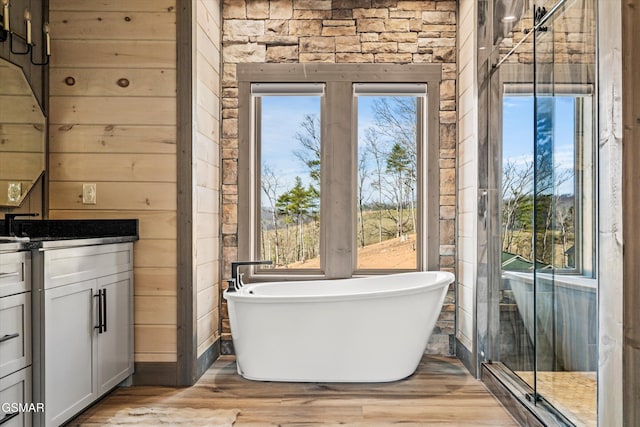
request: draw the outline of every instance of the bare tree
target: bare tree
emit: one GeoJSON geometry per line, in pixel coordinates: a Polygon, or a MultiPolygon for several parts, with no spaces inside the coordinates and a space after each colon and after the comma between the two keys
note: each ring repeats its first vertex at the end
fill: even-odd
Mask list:
{"type": "Polygon", "coordinates": [[[568,181],[573,177],[573,171],[568,169],[559,170],[556,168],[551,173],[553,174],[548,179],[544,179],[540,189],[536,189],[537,193],[536,200],[546,197],[548,198],[548,203],[541,203],[543,209],[547,209],[545,218],[541,252],[542,256],[540,258],[545,262],[555,266],[554,259],[554,254],[551,248],[554,245],[549,240],[553,241],[552,231],[554,227],[554,220],[558,196],[554,191],[568,181]],[[547,196],[546,193],[552,193],[547,196]]]}
{"type": "Polygon", "coordinates": [[[359,152],[358,167],[358,204],[359,214],[360,236],[360,243],[361,247],[365,247],[364,211],[364,203],[366,202],[367,196],[365,192],[365,184],[368,176],[367,159],[367,155],[364,150],[359,152]]]}
{"type": "Polygon", "coordinates": [[[408,171],[409,156],[405,149],[398,143],[394,144],[386,159],[386,172],[391,175],[394,198],[397,214],[397,237],[401,237],[404,231],[403,226],[404,214],[406,178],[408,171]]]}
{"type": "Polygon", "coordinates": [[[554,264],[553,243],[553,237],[554,229],[560,228],[560,232],[563,239],[563,247],[566,252],[566,240],[564,228],[571,227],[570,223],[563,223],[556,225],[556,221],[573,220],[562,213],[557,212],[558,195],[554,194],[556,189],[563,185],[573,177],[573,173],[570,169],[546,168],[539,168],[535,172],[533,158],[522,161],[507,160],[503,164],[502,183],[502,247],[503,251],[516,253],[549,264],[554,264]],[[531,225],[531,235],[526,247],[522,247],[522,242],[516,246],[515,234],[518,229],[524,229],[527,223],[531,225]],[[524,214],[528,219],[522,220],[524,214]],[[534,172],[538,175],[534,180],[534,172]],[[525,224],[518,224],[519,220],[525,224]]]}
{"type": "MultiPolygon", "coordinates": [[[[376,122],[375,130],[381,135],[386,136],[392,143],[395,150],[402,153],[403,159],[402,171],[399,171],[398,165],[394,168],[396,173],[400,172],[402,180],[394,184],[402,187],[399,191],[399,201],[402,205],[397,209],[400,216],[397,222],[399,226],[404,222],[403,214],[405,201],[409,203],[409,210],[414,231],[416,230],[415,193],[417,182],[417,123],[418,111],[417,98],[413,96],[400,96],[396,97],[385,97],[377,99],[373,104],[374,115],[376,122]]],[[[402,234],[403,231],[401,227],[398,233],[402,234]]],[[[392,155],[391,150],[388,155],[392,155]]]]}
{"type": "Polygon", "coordinates": [[[374,115],[376,122],[376,130],[381,134],[386,136],[395,142],[403,146],[414,160],[412,166],[415,170],[416,148],[417,112],[417,98],[412,96],[410,97],[386,97],[377,99],[373,105],[374,115]]]}
{"type": "MultiPolygon", "coordinates": [[[[556,211],[556,220],[560,228],[560,234],[562,241],[562,251],[563,255],[567,253],[570,233],[575,233],[575,222],[574,215],[575,211],[573,206],[560,206],[556,211]]],[[[563,267],[570,267],[566,259],[563,259],[563,267]]]]}
{"type": "Polygon", "coordinates": [[[533,161],[526,160],[520,164],[508,159],[503,165],[502,184],[502,198],[503,204],[502,211],[503,225],[502,247],[504,251],[510,252],[513,241],[515,225],[516,215],[521,208],[524,201],[533,197],[533,161]]]}
{"type": "Polygon", "coordinates": [[[375,174],[376,180],[371,186],[377,190],[378,198],[377,202],[378,216],[378,225],[379,243],[382,242],[382,223],[383,215],[382,211],[383,205],[382,201],[383,199],[382,180],[385,163],[386,154],[382,145],[379,139],[379,134],[372,128],[367,128],[365,131],[365,139],[368,153],[371,153],[374,159],[375,165],[375,174]]]}
{"type": "Polygon", "coordinates": [[[320,120],[318,116],[314,114],[306,114],[300,124],[301,130],[296,133],[295,137],[299,142],[302,148],[293,152],[294,156],[300,160],[304,165],[308,167],[310,176],[315,183],[319,186],[320,182],[321,160],[321,139],[320,120]]]}
{"type": "MultiPolygon", "coordinates": [[[[278,175],[272,170],[270,166],[265,164],[263,167],[261,179],[261,184],[262,190],[268,201],[271,214],[271,220],[274,231],[274,244],[275,256],[273,260],[275,265],[279,265],[280,259],[280,242],[278,220],[278,211],[276,207],[277,200],[280,192],[280,184],[278,175]]],[[[263,233],[263,253],[264,251],[264,231],[263,233]]],[[[269,258],[271,255],[269,252],[269,258]]]]}

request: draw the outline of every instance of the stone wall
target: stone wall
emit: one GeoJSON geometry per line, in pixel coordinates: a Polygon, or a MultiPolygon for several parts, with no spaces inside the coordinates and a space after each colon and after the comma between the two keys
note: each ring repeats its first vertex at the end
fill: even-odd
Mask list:
{"type": "MultiPolygon", "coordinates": [[[[229,264],[237,258],[237,230],[238,84],[236,78],[237,63],[296,63],[315,62],[338,63],[443,63],[443,78],[440,88],[440,249],[440,269],[454,271],[455,252],[456,172],[455,168],[456,146],[456,1],[341,0],[224,0],[223,8],[222,139],[222,203],[223,277],[230,277],[229,264]]],[[[455,304],[452,286],[427,351],[448,355],[453,352],[455,304]]],[[[222,328],[223,352],[231,348],[226,344],[231,339],[227,310],[223,300],[222,311],[222,328]]]]}
{"type": "Polygon", "coordinates": [[[499,43],[500,60],[504,58],[519,44],[518,49],[505,60],[510,63],[533,64],[534,60],[534,39],[536,43],[536,61],[538,65],[545,64],[595,64],[596,33],[595,28],[596,13],[591,0],[578,0],[569,7],[557,14],[555,19],[551,19],[544,25],[547,31],[538,33],[535,38],[531,31],[534,25],[533,15],[534,11],[530,9],[525,12],[522,19],[515,25],[511,33],[499,43]]]}

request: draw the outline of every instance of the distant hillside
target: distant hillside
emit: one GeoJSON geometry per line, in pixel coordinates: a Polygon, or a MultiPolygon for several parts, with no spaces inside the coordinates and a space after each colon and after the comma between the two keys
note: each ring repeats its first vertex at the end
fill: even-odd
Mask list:
{"type": "MultiPolygon", "coordinates": [[[[395,269],[411,269],[416,267],[416,254],[415,235],[409,235],[407,239],[403,241],[399,238],[390,239],[382,242],[368,245],[363,248],[358,248],[358,268],[395,269]]],[[[290,268],[319,268],[320,261],[318,257],[304,261],[290,264],[290,268]]]]}

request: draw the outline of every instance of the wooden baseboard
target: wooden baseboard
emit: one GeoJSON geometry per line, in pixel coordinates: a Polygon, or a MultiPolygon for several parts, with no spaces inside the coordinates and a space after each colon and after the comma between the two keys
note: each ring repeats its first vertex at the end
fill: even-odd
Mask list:
{"type": "Polygon", "coordinates": [[[133,385],[137,386],[142,385],[165,386],[178,386],[177,371],[177,362],[135,362],[135,372],[133,378],[133,385]]]}
{"type": "MultiPolygon", "coordinates": [[[[177,362],[135,362],[135,372],[133,376],[133,386],[140,386],[145,385],[150,386],[181,386],[178,381],[177,362]]],[[[186,386],[193,385],[215,361],[220,356],[221,344],[220,339],[211,345],[196,361],[196,376],[191,384],[183,384],[186,386]]]]}
{"type": "Polygon", "coordinates": [[[220,356],[221,352],[220,353],[221,348],[220,339],[218,339],[197,359],[196,366],[196,375],[195,382],[199,381],[198,380],[217,359],[220,356]]]}
{"type": "Polygon", "coordinates": [[[463,344],[456,338],[455,341],[455,352],[456,356],[463,364],[470,373],[475,377],[477,377],[476,361],[473,353],[463,344]]]}

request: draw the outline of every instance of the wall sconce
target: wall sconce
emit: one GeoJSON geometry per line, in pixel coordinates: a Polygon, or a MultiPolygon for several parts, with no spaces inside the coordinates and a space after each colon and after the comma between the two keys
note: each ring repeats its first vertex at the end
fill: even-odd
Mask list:
{"type": "Polygon", "coordinates": [[[24,14],[25,35],[24,36],[12,30],[10,19],[10,0],[0,0],[2,14],[0,17],[0,42],[5,42],[9,39],[10,52],[15,55],[30,55],[30,60],[33,65],[43,66],[48,64],[51,53],[51,46],[49,28],[49,24],[45,22],[43,26],[43,55],[45,59],[43,62],[39,62],[34,59],[34,53],[36,45],[32,39],[32,19],[31,12],[26,8],[24,14]],[[25,50],[17,50],[14,46],[14,39],[18,39],[25,46],[25,50]]]}

